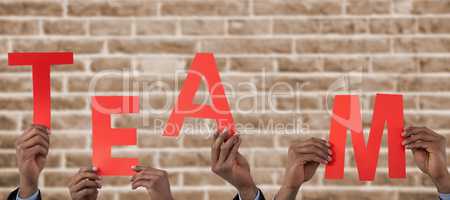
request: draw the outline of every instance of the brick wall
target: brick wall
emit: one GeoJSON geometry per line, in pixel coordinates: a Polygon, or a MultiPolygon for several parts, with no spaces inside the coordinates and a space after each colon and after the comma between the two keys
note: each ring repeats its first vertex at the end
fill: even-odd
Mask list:
{"type": "MultiPolygon", "coordinates": [[[[205,120],[190,120],[187,125],[201,125],[193,131],[176,139],[161,137],[161,126],[165,121],[195,52],[214,51],[236,121],[247,126],[240,129],[244,139],[241,151],[249,161],[256,181],[270,199],[277,190],[283,175],[289,141],[307,136],[327,137],[332,94],[341,91],[352,91],[361,94],[365,128],[369,127],[374,94],[378,92],[404,93],[406,123],[431,127],[440,133],[450,135],[450,0],[444,0],[154,0],[91,0],[0,0],[0,198],[19,183],[15,161],[14,139],[31,122],[32,110],[31,76],[29,67],[7,67],[7,51],[45,51],[66,50],[75,52],[75,64],[53,67],[52,77],[53,131],[48,165],[39,180],[46,199],[68,199],[67,180],[79,167],[89,165],[91,152],[90,95],[126,95],[133,94],[141,96],[141,113],[136,115],[120,115],[113,118],[114,127],[138,127],[138,147],[118,147],[113,150],[115,155],[137,156],[145,164],[168,170],[176,199],[231,199],[234,189],[209,171],[209,133],[203,123],[212,124],[205,120]],[[274,123],[288,128],[278,129],[260,126],[274,123]],[[349,88],[341,89],[346,83],[349,88]]],[[[375,181],[369,183],[359,182],[350,150],[347,155],[346,179],[339,181],[324,180],[322,167],[311,182],[304,187],[298,199],[308,200],[337,199],[381,199],[392,200],[415,199],[432,199],[436,196],[430,180],[419,172],[408,155],[407,180],[392,180],[387,178],[386,148],[383,148],[375,181]]],[[[105,180],[105,186],[101,191],[101,198],[115,200],[142,198],[143,191],[131,191],[127,177],[112,177],[105,180]]],[[[198,101],[205,100],[206,93],[200,91],[198,101]]]]}

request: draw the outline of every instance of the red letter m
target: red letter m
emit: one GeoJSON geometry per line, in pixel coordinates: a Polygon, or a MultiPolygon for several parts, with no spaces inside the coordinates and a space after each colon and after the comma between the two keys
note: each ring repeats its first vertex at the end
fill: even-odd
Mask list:
{"type": "Polygon", "coordinates": [[[332,145],[333,159],[326,167],[325,176],[328,179],[343,179],[344,171],[345,149],[346,143],[347,129],[351,129],[351,137],[356,165],[359,175],[360,180],[368,181],[374,179],[382,138],[384,128],[386,122],[388,131],[388,155],[389,177],[394,178],[403,178],[406,176],[405,161],[405,150],[402,144],[403,118],[403,100],[401,95],[376,94],[376,96],[369,138],[366,146],[362,125],[359,100],[358,96],[350,95],[337,95],[334,101],[332,118],[331,119],[330,136],[329,140],[332,145]]]}

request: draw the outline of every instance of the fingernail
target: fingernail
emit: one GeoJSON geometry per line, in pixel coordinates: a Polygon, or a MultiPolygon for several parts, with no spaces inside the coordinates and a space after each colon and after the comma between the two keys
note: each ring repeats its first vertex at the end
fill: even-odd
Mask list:
{"type": "Polygon", "coordinates": [[[327,160],[330,161],[331,161],[332,157],[330,156],[329,155],[327,160]]]}
{"type": "Polygon", "coordinates": [[[330,150],[328,150],[328,154],[332,155],[332,151],[330,150]]]}

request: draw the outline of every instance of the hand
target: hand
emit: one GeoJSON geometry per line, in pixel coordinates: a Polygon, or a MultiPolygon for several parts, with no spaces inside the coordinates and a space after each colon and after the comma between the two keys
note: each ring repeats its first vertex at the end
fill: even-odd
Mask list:
{"type": "Polygon", "coordinates": [[[163,200],[174,200],[171,193],[169,181],[167,172],[165,171],[149,167],[135,166],[132,169],[138,173],[131,177],[132,189],[134,190],[140,187],[145,187],[150,195],[151,199],[163,200]]]}
{"type": "Polygon", "coordinates": [[[98,195],[98,189],[102,187],[101,182],[101,177],[96,174],[97,172],[97,168],[93,167],[94,168],[81,168],[76,175],[73,176],[69,184],[69,189],[71,197],[72,200],[96,200],[98,195]]]}
{"type": "Polygon", "coordinates": [[[291,200],[295,199],[299,189],[303,183],[308,181],[312,178],[320,164],[327,164],[331,159],[331,155],[330,144],[326,141],[321,139],[313,138],[309,138],[311,139],[301,141],[293,144],[289,147],[288,154],[288,161],[284,179],[282,186],[276,196],[276,200],[291,200]]]}
{"type": "Polygon", "coordinates": [[[237,188],[242,199],[245,200],[252,200],[256,197],[258,190],[252,178],[250,173],[250,169],[249,165],[247,161],[238,151],[241,141],[239,135],[234,135],[226,141],[225,140],[229,134],[225,130],[222,134],[215,133],[211,150],[211,161],[212,159],[211,167],[213,172],[218,175],[237,188]]]}
{"type": "Polygon", "coordinates": [[[19,196],[21,198],[27,198],[34,194],[38,189],[38,180],[39,176],[45,165],[49,149],[49,131],[46,127],[39,125],[32,125],[30,128],[26,129],[22,135],[17,139],[16,144],[16,157],[20,175],[19,196]]]}
{"type": "Polygon", "coordinates": [[[408,127],[403,134],[404,138],[403,144],[407,149],[411,149],[413,153],[414,161],[421,171],[430,176],[437,187],[438,191],[441,193],[450,193],[450,177],[449,173],[447,169],[447,163],[446,146],[447,140],[444,136],[440,135],[429,129],[425,127],[408,127]]]}

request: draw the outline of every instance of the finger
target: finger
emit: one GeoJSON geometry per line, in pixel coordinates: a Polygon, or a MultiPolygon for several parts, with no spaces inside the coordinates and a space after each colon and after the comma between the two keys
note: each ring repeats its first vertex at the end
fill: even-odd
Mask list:
{"type": "Polygon", "coordinates": [[[25,130],[22,135],[18,138],[17,143],[19,144],[24,142],[25,141],[26,141],[36,135],[37,133],[41,132],[43,132],[37,129],[32,126],[31,126],[25,130]]]}
{"type": "Polygon", "coordinates": [[[40,145],[37,145],[30,148],[26,149],[23,151],[23,155],[25,159],[30,159],[36,157],[37,155],[41,155],[46,157],[48,153],[48,148],[45,148],[40,145]]]}
{"type": "Polygon", "coordinates": [[[37,124],[33,124],[30,126],[41,131],[45,133],[49,133],[50,129],[44,125],[37,124]]]}
{"type": "Polygon", "coordinates": [[[145,170],[146,167],[142,166],[133,166],[131,167],[133,171],[138,172],[145,170]]]}
{"type": "Polygon", "coordinates": [[[228,158],[225,162],[232,162],[237,159],[239,148],[242,141],[240,137],[239,138],[238,136],[237,141],[233,146],[231,150],[230,154],[228,158]]]}
{"type": "Polygon", "coordinates": [[[20,146],[20,148],[25,149],[30,148],[37,145],[41,145],[43,147],[48,149],[49,147],[49,143],[42,135],[38,134],[33,137],[29,139],[28,140],[23,142],[20,146]]]}
{"type": "Polygon", "coordinates": [[[18,136],[17,143],[20,143],[29,137],[33,136],[31,134],[31,130],[34,128],[30,126],[31,127],[26,128],[20,136],[19,137],[18,136]]]}
{"type": "Polygon", "coordinates": [[[32,129],[30,132],[31,135],[25,139],[23,141],[25,142],[31,139],[35,136],[38,135],[40,136],[48,142],[49,142],[50,137],[48,133],[44,131],[37,129],[32,129]]]}
{"type": "Polygon", "coordinates": [[[320,147],[314,146],[306,146],[308,147],[295,148],[294,151],[295,152],[299,154],[299,156],[302,156],[304,154],[314,154],[318,156],[323,159],[328,161],[331,160],[331,157],[329,153],[328,154],[328,149],[318,148],[320,147]]]}
{"type": "Polygon", "coordinates": [[[234,144],[237,142],[237,135],[235,135],[233,136],[221,146],[220,151],[218,162],[219,163],[223,163],[228,157],[234,144]]]}
{"type": "Polygon", "coordinates": [[[132,185],[131,184],[133,190],[134,190],[140,187],[145,187],[147,189],[153,188],[152,187],[155,181],[153,180],[140,180],[142,181],[133,182],[132,185]]]}
{"type": "Polygon", "coordinates": [[[95,188],[87,188],[85,189],[84,189],[76,193],[76,195],[80,197],[79,199],[85,199],[81,197],[86,197],[94,195],[98,193],[98,190],[95,188]]]}
{"type": "Polygon", "coordinates": [[[134,181],[136,178],[147,175],[164,176],[168,175],[167,174],[167,172],[165,171],[150,167],[148,167],[143,170],[132,176],[131,181],[134,181]]]}
{"type": "Polygon", "coordinates": [[[323,159],[315,154],[302,154],[302,156],[298,159],[304,163],[307,162],[314,162],[323,164],[327,164],[328,162],[327,160],[323,159]]]}
{"type": "Polygon", "coordinates": [[[330,147],[332,145],[329,143],[330,142],[324,139],[318,138],[313,138],[313,141],[318,142],[323,145],[328,146],[326,147],[330,147]]]}
{"type": "Polygon", "coordinates": [[[211,150],[211,156],[212,164],[216,163],[219,158],[220,150],[221,146],[223,143],[227,135],[227,133],[225,129],[221,134],[220,133],[214,141],[211,150]]]}
{"type": "Polygon", "coordinates": [[[79,172],[75,177],[73,183],[73,184],[77,184],[81,181],[85,179],[94,180],[101,180],[101,179],[96,173],[85,171],[81,172],[79,172]]]}
{"type": "Polygon", "coordinates": [[[83,179],[71,188],[72,190],[72,192],[77,192],[87,188],[101,188],[101,183],[97,181],[87,179],[83,179]]]}
{"type": "Polygon", "coordinates": [[[402,142],[403,145],[407,145],[415,142],[420,140],[425,141],[435,141],[435,137],[434,136],[429,134],[425,132],[419,132],[415,134],[413,134],[411,135],[406,137],[402,142]]]}
{"type": "Polygon", "coordinates": [[[132,182],[132,183],[142,181],[157,180],[161,177],[159,175],[147,174],[143,174],[141,175],[136,177],[132,182]]]}
{"type": "Polygon", "coordinates": [[[408,137],[413,135],[421,133],[425,133],[433,136],[437,136],[437,134],[436,134],[431,130],[425,127],[409,127],[405,132],[405,133],[404,137],[408,137]]]}
{"type": "Polygon", "coordinates": [[[79,173],[84,172],[97,173],[98,169],[98,168],[94,166],[95,167],[81,167],[78,172],[79,173]]]}
{"type": "Polygon", "coordinates": [[[425,149],[429,149],[430,145],[431,145],[430,142],[422,141],[417,141],[411,144],[409,144],[405,146],[408,149],[412,149],[410,150],[416,149],[420,149],[418,148],[425,149]]]}
{"type": "Polygon", "coordinates": [[[327,153],[327,154],[331,155],[332,153],[331,148],[330,150],[330,145],[324,140],[316,140],[314,141],[310,144],[318,148],[325,150],[327,153]]]}
{"type": "Polygon", "coordinates": [[[297,147],[301,147],[311,145],[315,145],[320,147],[329,148],[331,146],[328,141],[322,139],[314,138],[310,138],[310,139],[303,141],[293,146],[297,147]]]}

